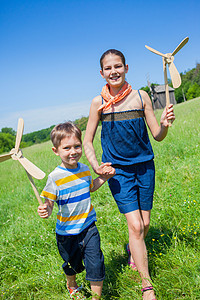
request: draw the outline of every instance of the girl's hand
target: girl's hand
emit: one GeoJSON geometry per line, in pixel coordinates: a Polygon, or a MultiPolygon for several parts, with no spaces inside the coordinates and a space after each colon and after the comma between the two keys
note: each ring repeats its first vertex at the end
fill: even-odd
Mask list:
{"type": "Polygon", "coordinates": [[[106,177],[104,178],[108,179],[112,177],[116,174],[115,167],[114,169],[111,165],[107,165],[107,162],[106,164],[102,163],[101,166],[103,166],[103,172],[102,177],[106,177]]]}
{"type": "Polygon", "coordinates": [[[166,106],[161,116],[160,124],[165,127],[167,127],[172,126],[170,125],[174,122],[175,118],[174,112],[173,109],[173,104],[170,104],[167,110],[166,106]]]}
{"type": "Polygon", "coordinates": [[[48,206],[45,202],[45,204],[39,206],[37,211],[40,217],[43,218],[48,218],[49,214],[48,210],[48,206]]]}
{"type": "Polygon", "coordinates": [[[108,174],[109,172],[113,172],[111,165],[111,163],[107,163],[109,162],[105,163],[100,163],[102,164],[95,169],[94,170],[96,174],[101,175],[108,174]]]}

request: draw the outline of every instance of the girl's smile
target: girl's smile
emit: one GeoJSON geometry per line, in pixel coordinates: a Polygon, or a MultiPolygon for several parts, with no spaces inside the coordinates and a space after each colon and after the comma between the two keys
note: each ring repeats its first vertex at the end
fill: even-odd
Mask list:
{"type": "Polygon", "coordinates": [[[124,65],[120,57],[114,54],[109,54],[105,56],[103,60],[103,69],[101,70],[100,71],[102,77],[106,80],[109,85],[111,89],[111,93],[113,89],[114,95],[116,91],[114,91],[115,89],[119,90],[124,84],[125,80],[125,75],[128,71],[128,65],[124,65]]]}

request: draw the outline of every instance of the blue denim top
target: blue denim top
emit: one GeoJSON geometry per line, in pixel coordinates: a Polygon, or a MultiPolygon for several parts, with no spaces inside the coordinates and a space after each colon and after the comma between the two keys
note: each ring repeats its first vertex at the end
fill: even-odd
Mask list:
{"type": "Polygon", "coordinates": [[[114,165],[131,165],[140,163],[152,160],[154,156],[151,144],[149,139],[147,130],[144,118],[144,113],[143,102],[139,91],[138,91],[142,104],[142,109],[124,111],[120,112],[104,113],[101,114],[102,127],[101,136],[101,142],[103,151],[102,160],[104,162],[110,162],[114,165]]]}

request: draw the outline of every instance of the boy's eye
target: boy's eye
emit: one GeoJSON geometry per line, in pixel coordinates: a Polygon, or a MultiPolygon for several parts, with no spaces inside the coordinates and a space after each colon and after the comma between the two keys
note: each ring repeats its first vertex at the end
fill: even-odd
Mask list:
{"type": "Polygon", "coordinates": [[[77,149],[81,148],[81,145],[77,145],[76,144],[75,149],[77,149]]]}

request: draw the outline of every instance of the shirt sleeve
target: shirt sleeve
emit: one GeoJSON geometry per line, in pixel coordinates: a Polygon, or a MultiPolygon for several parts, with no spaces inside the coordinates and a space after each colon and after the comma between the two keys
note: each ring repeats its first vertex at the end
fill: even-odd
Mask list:
{"type": "Polygon", "coordinates": [[[89,174],[90,184],[90,191],[93,187],[93,179],[91,173],[89,174]]]}
{"type": "Polygon", "coordinates": [[[46,200],[46,199],[52,201],[54,201],[55,202],[57,198],[57,189],[56,185],[51,176],[48,176],[47,182],[46,185],[43,190],[40,196],[46,200]]]}

